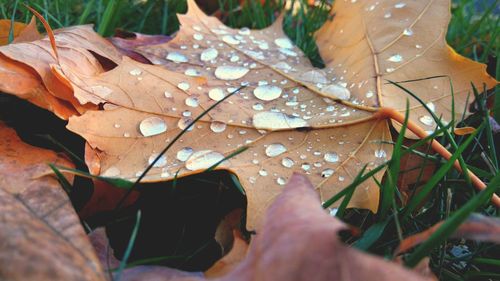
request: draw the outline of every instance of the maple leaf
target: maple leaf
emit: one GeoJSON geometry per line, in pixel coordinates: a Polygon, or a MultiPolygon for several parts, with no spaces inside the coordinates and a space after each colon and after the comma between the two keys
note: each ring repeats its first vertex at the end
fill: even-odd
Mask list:
{"type": "MultiPolygon", "coordinates": [[[[464,108],[470,81],[492,87],[497,82],[485,73],[484,66],[457,55],[443,42],[449,14],[449,0],[434,1],[382,1],[372,5],[369,1],[337,1],[333,9],[336,18],[317,33],[318,47],[328,67],[317,70],[283,33],[280,20],[264,30],[230,29],[215,18],[207,16],[190,0],[187,15],[180,15],[181,28],[175,38],[165,44],[136,48],[151,62],[165,66],[166,70],[125,59],[114,70],[95,76],[84,76],[61,64],[61,70],[67,76],[80,100],[106,102],[104,111],[89,111],[81,116],[70,118],[68,128],[84,137],[95,152],[88,163],[94,168],[92,172],[135,180],[170,141],[196,117],[211,105],[242,85],[247,87],[224,101],[192,127],[192,131],[180,138],[147,175],[146,181],[166,180],[199,172],[230,155],[243,146],[249,146],[248,150],[221,163],[217,168],[228,170],[238,175],[248,197],[247,227],[258,228],[264,211],[280,192],[294,170],[302,170],[308,175],[324,201],[351,182],[365,164],[370,170],[390,158],[392,147],[384,142],[391,140],[387,118],[392,117],[403,123],[402,115],[385,107],[389,106],[401,110],[408,97],[395,87],[385,84],[384,78],[398,81],[417,79],[435,75],[447,75],[451,77],[455,91],[455,107],[464,108]]],[[[437,114],[450,121],[451,98],[448,79],[420,81],[404,84],[417,93],[437,114]]],[[[379,187],[368,181],[357,188],[349,206],[377,210],[379,187]]],[[[434,129],[432,118],[426,115],[416,101],[411,101],[410,130],[426,135],[415,123],[419,122],[428,130],[434,129]]],[[[380,179],[383,173],[378,173],[375,178],[380,179]]]]}
{"type": "Polygon", "coordinates": [[[22,142],[13,129],[9,128],[0,122],[0,177],[0,259],[0,280],[104,280],[104,273],[91,245],[67,196],[56,179],[50,176],[52,172],[46,163],[51,163],[72,167],[71,162],[51,151],[30,146],[22,142]]]}

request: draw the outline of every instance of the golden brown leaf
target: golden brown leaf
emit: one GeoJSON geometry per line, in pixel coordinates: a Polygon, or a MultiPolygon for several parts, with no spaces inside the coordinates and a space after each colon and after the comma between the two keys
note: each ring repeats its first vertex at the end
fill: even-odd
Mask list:
{"type": "Polygon", "coordinates": [[[0,123],[0,156],[0,213],[0,269],[0,279],[5,280],[105,280],[101,267],[66,194],[61,188],[57,180],[50,176],[51,171],[47,163],[70,166],[70,162],[51,151],[32,147],[22,142],[13,130],[0,123]]]}
{"type": "MultiPolygon", "coordinates": [[[[11,20],[7,19],[0,19],[0,46],[8,44],[9,35],[11,28],[11,20]]],[[[27,25],[23,23],[18,22],[14,22],[13,35],[15,37],[16,37],[25,29],[27,25]]]]}

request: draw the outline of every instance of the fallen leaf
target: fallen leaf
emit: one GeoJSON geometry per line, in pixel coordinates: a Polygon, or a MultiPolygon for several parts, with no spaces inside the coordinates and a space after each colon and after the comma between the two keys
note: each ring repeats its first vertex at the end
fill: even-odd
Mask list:
{"type": "MultiPolygon", "coordinates": [[[[0,46],[8,44],[9,36],[11,28],[11,20],[7,19],[0,19],[0,46]]],[[[26,24],[18,22],[14,22],[13,32],[13,36],[16,37],[22,32],[22,30],[26,28],[26,24]]]]}
{"type": "Polygon", "coordinates": [[[231,250],[204,273],[204,276],[209,279],[218,277],[222,277],[230,272],[244,260],[248,251],[248,243],[244,239],[240,232],[234,229],[233,234],[233,244],[231,250]]]}
{"type": "Polygon", "coordinates": [[[34,41],[42,39],[44,37],[38,32],[36,20],[35,16],[33,16],[30,22],[14,39],[13,43],[31,42],[34,41]]]}
{"type": "MultiPolygon", "coordinates": [[[[71,68],[62,65],[62,71],[72,83],[76,95],[85,99],[108,103],[109,107],[102,111],[90,111],[79,117],[70,118],[69,129],[83,136],[94,150],[96,162],[88,165],[100,167],[100,175],[117,176],[132,180],[136,179],[149,163],[188,123],[211,105],[242,85],[248,86],[221,104],[193,126],[192,131],[177,141],[144,180],[149,181],[170,180],[177,171],[181,177],[201,171],[244,146],[249,149],[219,165],[218,169],[226,169],[238,175],[248,197],[248,229],[258,228],[267,207],[280,192],[294,170],[302,170],[308,174],[324,201],[351,182],[364,165],[371,169],[390,158],[392,147],[384,142],[390,140],[386,106],[402,110],[408,97],[394,86],[385,84],[386,79],[401,81],[440,75],[449,75],[454,83],[456,108],[463,108],[471,82],[493,86],[497,81],[486,75],[485,66],[456,55],[444,42],[449,13],[449,0],[400,2],[337,1],[333,9],[335,20],[327,23],[316,35],[319,49],[327,65],[326,69],[316,69],[283,33],[280,20],[264,30],[230,29],[215,18],[207,16],[190,0],[187,15],[180,15],[181,29],[173,39],[165,44],[136,48],[152,62],[163,65],[168,71],[124,59],[116,69],[96,76],[85,76],[72,73],[71,68]],[[84,88],[100,88],[106,95],[97,95],[84,88]]],[[[420,95],[430,108],[450,121],[450,105],[449,80],[442,78],[403,84],[420,95]]],[[[357,188],[349,206],[377,210],[379,189],[372,181],[357,188]]],[[[427,130],[434,129],[433,121],[416,102],[412,100],[410,119],[419,123],[427,130]]]]}
{"type": "MultiPolygon", "coordinates": [[[[342,243],[336,234],[341,230],[347,229],[345,225],[337,219],[328,215],[321,207],[319,197],[313,186],[304,175],[294,174],[285,188],[268,210],[261,231],[252,239],[249,251],[245,259],[235,268],[221,277],[207,280],[235,280],[239,281],[254,280],[296,281],[303,280],[344,280],[429,280],[394,263],[361,252],[342,243]]],[[[124,270],[120,280],[183,280],[187,281],[206,280],[197,273],[190,273],[158,266],[141,266],[124,270]]]]}
{"type": "Polygon", "coordinates": [[[141,46],[154,45],[167,42],[172,38],[170,36],[160,35],[148,35],[139,33],[122,31],[123,30],[117,30],[114,37],[109,38],[109,40],[122,54],[127,56],[139,62],[148,64],[152,63],[142,55],[135,51],[135,47],[136,48],[141,46]]]}
{"type": "MultiPolygon", "coordinates": [[[[500,219],[492,217],[488,217],[480,214],[474,213],[463,223],[458,228],[451,237],[468,239],[478,241],[500,243],[500,219]]],[[[400,244],[395,254],[403,253],[425,241],[442,225],[442,221],[422,232],[410,236],[404,239],[400,244]]]]}
{"type": "Polygon", "coordinates": [[[67,196],[60,186],[56,179],[51,176],[51,171],[47,163],[72,166],[67,160],[51,151],[33,147],[22,142],[13,130],[0,123],[0,156],[0,213],[0,269],[0,279],[5,280],[105,280],[101,267],[76,214],[75,213],[67,196]]]}

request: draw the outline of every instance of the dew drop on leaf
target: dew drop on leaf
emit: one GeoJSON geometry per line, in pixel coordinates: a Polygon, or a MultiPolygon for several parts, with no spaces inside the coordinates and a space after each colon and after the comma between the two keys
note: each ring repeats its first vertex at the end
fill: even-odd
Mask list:
{"type": "Polygon", "coordinates": [[[308,127],[309,125],[305,120],[299,117],[294,116],[285,114],[280,112],[258,112],[253,117],[253,124],[255,128],[260,129],[286,129],[293,128],[308,127]]]}
{"type": "Polygon", "coordinates": [[[281,163],[284,167],[289,168],[290,168],[296,163],[290,158],[286,157],[282,159],[281,163]]]}
{"type": "Polygon", "coordinates": [[[236,80],[241,78],[246,75],[249,71],[249,69],[244,67],[236,66],[218,66],[215,71],[215,75],[218,79],[225,80],[236,80]]]}
{"type": "Polygon", "coordinates": [[[278,177],[276,181],[279,185],[285,185],[286,183],[286,179],[282,177],[278,177]]]}
{"type": "Polygon", "coordinates": [[[339,157],[337,153],[333,152],[327,152],[329,153],[325,153],[324,158],[325,161],[330,163],[334,163],[339,161],[339,157]]]}
{"type": "Polygon", "coordinates": [[[334,170],[329,168],[324,170],[321,173],[321,177],[326,178],[331,176],[334,172],[334,170]]]}
{"type": "Polygon", "coordinates": [[[279,155],[287,151],[286,147],[282,144],[278,143],[269,144],[265,151],[265,154],[269,157],[274,157],[279,155]]]}
{"type": "Polygon", "coordinates": [[[426,115],[419,117],[419,121],[423,124],[427,126],[431,126],[434,125],[434,120],[431,116],[427,115],[426,115]]]}
{"type": "Polygon", "coordinates": [[[188,106],[193,107],[197,107],[199,106],[199,102],[197,98],[195,97],[189,97],[185,99],[185,104],[188,106]]]}
{"type": "Polygon", "coordinates": [[[290,49],[293,48],[293,44],[288,38],[282,37],[283,38],[278,38],[274,40],[275,43],[278,47],[286,49],[290,49]]]}
{"type": "Polygon", "coordinates": [[[186,164],[185,165],[187,169],[192,171],[197,170],[209,168],[211,166],[224,159],[224,155],[220,153],[214,151],[208,150],[202,150],[194,153],[186,160],[186,164]]]}
{"type": "Polygon", "coordinates": [[[213,132],[217,133],[221,133],[221,132],[225,131],[226,127],[226,124],[222,122],[215,121],[211,123],[210,128],[213,132]]]}
{"type": "MultiPolygon", "coordinates": [[[[165,155],[162,155],[159,159],[153,166],[154,167],[163,167],[167,165],[167,159],[165,155]]],[[[148,162],[148,163],[150,166],[157,157],[158,157],[158,154],[153,154],[149,157],[148,162]]]]}
{"type": "Polygon", "coordinates": [[[184,55],[180,53],[176,52],[170,52],[166,57],[166,59],[177,63],[183,63],[188,62],[188,58],[184,55]]]}
{"type": "Polygon", "coordinates": [[[200,59],[203,61],[209,61],[213,60],[218,57],[218,53],[217,49],[213,48],[207,48],[209,49],[205,49],[200,55],[200,59]]]}
{"type": "Polygon", "coordinates": [[[254,96],[260,100],[269,101],[276,99],[280,97],[282,93],[282,89],[279,87],[271,85],[263,85],[255,88],[253,92],[254,96]]]}
{"type": "Polygon", "coordinates": [[[224,91],[220,88],[213,88],[215,89],[211,89],[208,94],[211,99],[215,101],[219,101],[223,99],[225,96],[224,91]]]}
{"type": "Polygon", "coordinates": [[[185,82],[182,82],[178,84],[177,87],[182,90],[185,91],[189,89],[190,87],[189,83],[185,82]]]}
{"type": "Polygon", "coordinates": [[[381,149],[376,149],[374,155],[375,153],[375,157],[380,158],[386,158],[387,156],[387,154],[385,150],[381,149]]]}
{"type": "Polygon", "coordinates": [[[184,147],[177,152],[176,157],[179,161],[186,161],[193,153],[194,152],[192,148],[190,147],[184,147]]]}
{"type": "Polygon", "coordinates": [[[167,130],[167,126],[164,120],[158,117],[148,117],[140,122],[139,128],[142,135],[146,137],[157,135],[162,133],[166,131],[167,130]]]}
{"type": "Polygon", "coordinates": [[[346,88],[336,84],[331,84],[321,89],[322,94],[328,97],[329,98],[333,99],[348,100],[351,96],[350,91],[346,88]]]}
{"type": "Polygon", "coordinates": [[[393,55],[387,59],[387,61],[394,62],[400,62],[404,59],[403,58],[400,54],[395,54],[393,55]]]}

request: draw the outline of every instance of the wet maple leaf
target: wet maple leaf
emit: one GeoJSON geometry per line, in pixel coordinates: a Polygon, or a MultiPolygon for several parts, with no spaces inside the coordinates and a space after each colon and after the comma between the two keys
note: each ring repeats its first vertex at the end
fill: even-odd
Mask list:
{"type": "MultiPolygon", "coordinates": [[[[230,29],[214,18],[207,16],[190,0],[187,15],[180,15],[181,28],[175,38],[165,44],[136,48],[151,62],[165,66],[166,70],[125,59],[116,69],[96,76],[86,76],[72,72],[71,68],[61,65],[62,72],[68,77],[79,99],[106,103],[105,110],[88,112],[81,116],[70,118],[68,128],[84,137],[93,149],[92,161],[88,161],[94,173],[134,180],[168,143],[197,116],[211,105],[242,85],[248,87],[223,102],[193,126],[191,131],[178,140],[147,175],[146,182],[172,179],[173,175],[185,176],[202,171],[243,146],[249,146],[248,150],[220,164],[218,168],[231,171],[239,177],[248,197],[248,228],[257,228],[267,207],[280,192],[294,170],[301,170],[307,174],[324,200],[335,194],[352,181],[364,165],[371,169],[390,158],[392,147],[383,142],[391,140],[388,126],[386,105],[402,111],[408,97],[400,90],[385,83],[385,79],[401,81],[447,74],[453,82],[456,108],[464,109],[471,82],[492,87],[497,82],[486,74],[485,66],[457,55],[445,43],[446,26],[450,13],[448,0],[434,1],[381,1],[374,4],[368,1],[337,1],[333,9],[334,20],[327,23],[316,35],[319,49],[326,63],[326,69],[316,69],[283,33],[280,20],[264,30],[230,29]]],[[[450,85],[446,77],[404,84],[446,120],[451,120],[450,106],[451,102],[450,85]]],[[[368,181],[357,188],[349,206],[377,210],[379,187],[368,181]]],[[[411,100],[410,122],[421,124],[425,130],[433,130],[435,124],[416,101],[411,100]]]]}

